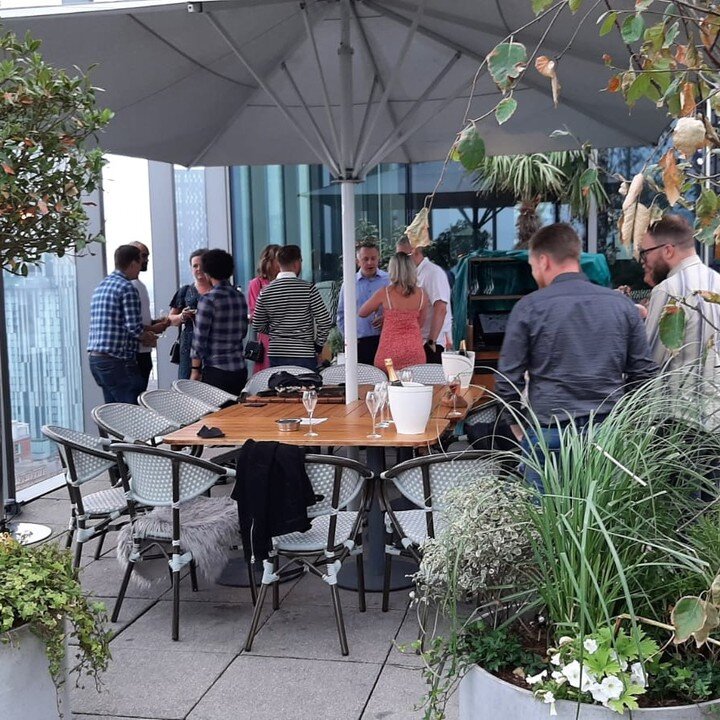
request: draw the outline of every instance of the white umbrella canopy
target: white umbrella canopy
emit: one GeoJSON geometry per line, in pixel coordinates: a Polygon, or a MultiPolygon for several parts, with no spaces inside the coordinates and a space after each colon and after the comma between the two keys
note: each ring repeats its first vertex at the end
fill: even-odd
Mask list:
{"type": "MultiPolygon", "coordinates": [[[[158,0],[154,2],[118,2],[22,11],[0,10],[3,25],[21,34],[28,30],[43,41],[41,52],[47,61],[62,67],[96,65],[92,81],[106,92],[100,100],[117,113],[100,142],[106,151],[187,165],[277,164],[324,163],[342,184],[344,284],[346,307],[355,307],[353,186],[381,161],[408,163],[444,159],[466,116],[476,118],[493,108],[502,95],[485,70],[472,86],[479,65],[496,44],[518,28],[528,25],[512,37],[533,52],[555,14],[554,10],[534,24],[530,0],[210,0],[190,3],[158,0]]],[[[600,94],[610,74],[601,57],[605,52],[625,58],[627,50],[615,33],[600,39],[595,22],[606,4],[597,7],[566,48],[578,20],[565,7],[543,39],[540,53],[559,58],[558,71],[562,88],[559,107],[554,109],[549,81],[531,69],[514,89],[519,106],[512,118],[500,127],[491,116],[477,124],[490,155],[575,148],[578,141],[571,136],[551,137],[552,131],[565,126],[578,140],[602,147],[654,144],[668,120],[647,101],[629,112],[620,94],[600,94]]],[[[355,317],[348,313],[346,332],[348,401],[356,397],[355,317]]],[[[633,8],[632,0],[621,0],[612,6],[633,8]]]]}

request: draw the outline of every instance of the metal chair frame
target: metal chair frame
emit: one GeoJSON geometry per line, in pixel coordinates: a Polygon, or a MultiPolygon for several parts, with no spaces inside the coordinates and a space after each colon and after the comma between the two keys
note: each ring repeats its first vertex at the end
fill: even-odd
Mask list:
{"type": "Polygon", "coordinates": [[[306,465],[319,465],[332,466],[334,470],[332,491],[329,510],[313,511],[312,506],[308,508],[309,519],[329,517],[326,544],[322,550],[299,550],[282,547],[282,538],[273,538],[274,547],[268,559],[263,562],[264,572],[251,624],[245,644],[245,651],[251,651],[253,641],[258,630],[263,606],[269,585],[273,585],[273,610],[279,609],[279,577],[281,572],[292,565],[299,565],[326,582],[330,587],[335,620],[342,654],[347,656],[349,652],[337,583],[337,575],[344,560],[350,555],[355,555],[358,583],[358,599],[360,613],[366,610],[362,545],[362,528],[371,497],[371,480],[374,474],[367,467],[356,461],[340,457],[320,455],[306,455],[306,465]],[[336,536],[338,518],[347,504],[360,494],[362,499],[347,539],[339,540],[336,536]],[[345,468],[357,473],[359,485],[349,497],[341,501],[340,497],[343,474],[345,468]],[[280,558],[287,560],[281,567],[280,558]]]}
{"type": "Polygon", "coordinates": [[[195,560],[183,547],[180,514],[180,503],[193,499],[204,493],[214,485],[219,477],[236,476],[234,471],[211,462],[182,453],[150,446],[125,443],[112,443],[111,449],[119,459],[124,483],[127,489],[130,523],[135,523],[137,505],[152,506],[170,505],[172,509],[172,539],[145,534],[140,539],[133,534],[134,548],[126,569],[111,617],[113,623],[117,621],[135,564],[141,558],[150,559],[165,557],[168,561],[173,592],[172,639],[177,642],[179,634],[180,574],[185,565],[189,565],[189,571],[193,592],[198,590],[195,560]],[[146,455],[171,460],[171,496],[163,500],[155,500],[145,497],[138,499],[132,486],[139,481],[130,478],[129,469],[133,461],[127,457],[135,454],[146,455]],[[184,464],[210,471],[216,476],[200,487],[194,489],[190,494],[183,496],[181,468],[184,464]],[[147,555],[155,547],[161,554],[147,555]],[[169,553],[165,548],[169,543],[170,547],[169,553]]]}

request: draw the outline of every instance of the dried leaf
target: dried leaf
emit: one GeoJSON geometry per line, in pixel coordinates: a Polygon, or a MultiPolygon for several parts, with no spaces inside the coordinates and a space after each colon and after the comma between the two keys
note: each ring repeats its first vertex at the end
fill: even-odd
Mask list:
{"type": "Polygon", "coordinates": [[[706,115],[702,115],[702,120],[705,127],[705,133],[706,139],[712,146],[716,147],[720,147],[720,137],[715,129],[706,115]]]}
{"type": "MultiPolygon", "coordinates": [[[[715,304],[720,304],[720,293],[708,291],[695,291],[693,294],[701,297],[704,301],[709,302],[715,304]]],[[[720,575],[717,575],[712,585],[718,584],[717,588],[720,593],[720,575]]],[[[720,594],[719,599],[717,604],[720,604],[720,594]]]]}
{"type": "Polygon", "coordinates": [[[704,145],[705,141],[705,127],[702,121],[695,118],[686,117],[682,117],[677,120],[672,137],[673,144],[685,159],[691,159],[694,153],[704,145]]]}
{"type": "Polygon", "coordinates": [[[9,175],[15,175],[15,172],[11,166],[4,162],[1,165],[1,166],[4,172],[9,175]]]}
{"type": "Polygon", "coordinates": [[[556,70],[556,62],[546,56],[538,56],[535,61],[535,67],[538,72],[545,77],[551,79],[551,84],[554,107],[558,106],[560,86],[556,70]]]}
{"type": "Polygon", "coordinates": [[[681,116],[686,117],[693,116],[696,108],[695,95],[696,85],[690,81],[682,84],[681,97],[681,116]]]}
{"type": "Polygon", "coordinates": [[[711,14],[707,14],[700,23],[700,35],[702,43],[710,53],[716,42],[720,26],[718,19],[711,14]]]}
{"type": "Polygon", "coordinates": [[[675,61],[679,64],[687,65],[687,55],[688,49],[687,45],[677,45],[676,52],[674,57],[675,61]]]}
{"type": "Polygon", "coordinates": [[[638,247],[650,224],[650,210],[641,203],[637,202],[624,208],[619,223],[622,244],[629,248],[634,247],[638,247]]]}
{"type": "Polygon", "coordinates": [[[682,174],[677,166],[674,149],[670,148],[661,159],[658,164],[663,171],[663,181],[664,189],[669,205],[673,206],[681,196],[680,189],[682,185],[682,174]]]}
{"type": "Polygon", "coordinates": [[[717,611],[711,604],[698,597],[686,596],[677,601],[671,613],[671,623],[675,630],[674,644],[679,644],[694,636],[698,647],[705,643],[709,634],[720,622],[717,611]]]}
{"type": "Polygon", "coordinates": [[[639,198],[644,186],[644,177],[642,173],[638,173],[633,178],[626,192],[622,207],[624,210],[635,204],[639,198]]]}
{"type": "Polygon", "coordinates": [[[701,228],[707,228],[716,220],[717,212],[720,205],[720,199],[714,191],[709,189],[704,189],[701,193],[695,205],[696,223],[701,228]]]}
{"type": "MultiPolygon", "coordinates": [[[[710,590],[711,599],[714,605],[720,606],[720,573],[713,580],[710,590]]],[[[720,295],[719,300],[720,302],[720,295]]]]}
{"type": "Polygon", "coordinates": [[[49,211],[49,209],[47,204],[44,199],[40,199],[39,201],[38,199],[37,206],[39,211],[41,215],[47,215],[49,211]]]}
{"type": "Polygon", "coordinates": [[[416,215],[411,224],[405,228],[405,233],[413,247],[423,247],[431,244],[429,233],[429,208],[423,207],[416,215]]]}
{"type": "Polygon", "coordinates": [[[621,84],[621,80],[619,75],[613,75],[609,80],[606,89],[610,92],[617,92],[620,88],[621,84]]]}

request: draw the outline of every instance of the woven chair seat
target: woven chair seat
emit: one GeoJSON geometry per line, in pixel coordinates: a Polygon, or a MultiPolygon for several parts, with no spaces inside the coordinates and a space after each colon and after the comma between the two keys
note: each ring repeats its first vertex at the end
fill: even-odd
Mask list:
{"type": "Polygon", "coordinates": [[[127,501],[124,492],[121,488],[111,488],[86,495],[83,499],[84,508],[87,515],[107,515],[114,512],[127,509],[127,501]]]}
{"type": "MultiPolygon", "coordinates": [[[[311,529],[305,532],[296,532],[273,538],[274,549],[292,552],[308,552],[321,551],[326,547],[328,540],[328,529],[331,515],[324,515],[313,519],[311,529]]],[[[357,516],[357,512],[342,511],[337,514],[337,521],[335,537],[337,544],[340,545],[350,538],[353,526],[357,516]]]]}
{"type": "MultiPolygon", "coordinates": [[[[411,540],[416,545],[421,546],[428,538],[427,531],[426,514],[424,510],[417,510],[397,511],[394,513],[404,532],[405,536],[411,540]]],[[[439,535],[443,528],[443,524],[442,519],[438,512],[435,512],[433,518],[435,536],[439,535]]]]}

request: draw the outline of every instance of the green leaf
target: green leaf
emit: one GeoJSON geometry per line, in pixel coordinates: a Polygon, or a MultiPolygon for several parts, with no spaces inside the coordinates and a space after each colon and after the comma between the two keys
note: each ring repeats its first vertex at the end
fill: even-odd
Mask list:
{"type": "Polygon", "coordinates": [[[479,167],[485,158],[485,145],[483,140],[478,133],[474,124],[470,124],[461,132],[456,145],[457,152],[460,161],[464,168],[469,171],[474,171],[479,167]]]}
{"type": "Polygon", "coordinates": [[[621,28],[621,32],[623,40],[628,43],[636,42],[642,36],[645,25],[643,18],[638,15],[631,15],[626,18],[623,23],[621,28]]]}
{"type": "Polygon", "coordinates": [[[634,105],[637,100],[643,97],[653,97],[657,91],[653,88],[651,76],[648,73],[640,72],[633,81],[628,88],[625,95],[626,101],[630,106],[634,105]]]}
{"type": "Polygon", "coordinates": [[[636,0],[635,5],[635,10],[638,12],[645,10],[651,5],[654,0],[636,0]]]}
{"type": "Polygon", "coordinates": [[[596,183],[598,179],[598,170],[594,168],[589,168],[584,171],[580,177],[580,187],[585,188],[589,187],[596,183]]]}
{"type": "Polygon", "coordinates": [[[674,644],[679,644],[694,636],[698,645],[702,645],[707,639],[709,632],[719,624],[717,610],[710,604],[698,597],[686,596],[677,601],[671,613],[671,622],[675,631],[674,644]]]}
{"type": "Polygon", "coordinates": [[[615,26],[617,19],[617,12],[612,11],[608,13],[604,14],[604,19],[601,26],[599,33],[600,36],[604,36],[610,33],[615,26]]]}
{"type": "Polygon", "coordinates": [[[504,91],[509,89],[526,67],[527,57],[525,46],[519,43],[512,42],[499,44],[488,54],[488,69],[499,88],[504,91]]]}
{"type": "Polygon", "coordinates": [[[678,350],[684,343],[686,321],[686,317],[683,309],[671,301],[663,309],[659,323],[659,333],[660,339],[663,345],[670,350],[678,350]]]}
{"type": "Polygon", "coordinates": [[[505,122],[512,116],[517,108],[517,101],[511,97],[506,97],[499,102],[495,109],[495,114],[498,124],[502,125],[505,122]]]}
{"type": "Polygon", "coordinates": [[[679,23],[680,22],[676,21],[669,27],[665,34],[665,38],[662,47],[667,50],[675,41],[679,33],[679,23]]]}
{"type": "Polygon", "coordinates": [[[711,224],[716,214],[720,200],[716,194],[711,189],[704,189],[701,194],[700,197],[696,203],[695,210],[697,221],[700,227],[706,227],[711,224]]]}
{"type": "Polygon", "coordinates": [[[532,8],[536,15],[537,14],[541,13],[554,4],[555,0],[532,0],[532,8]]]}
{"type": "Polygon", "coordinates": [[[568,5],[571,11],[574,13],[582,6],[583,0],[569,0],[568,5]]]}

